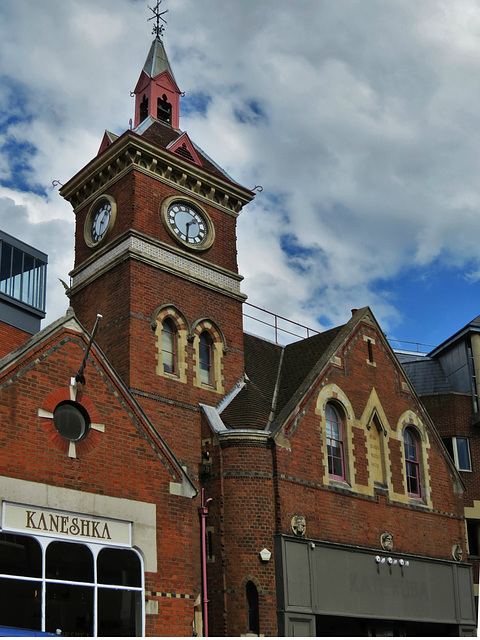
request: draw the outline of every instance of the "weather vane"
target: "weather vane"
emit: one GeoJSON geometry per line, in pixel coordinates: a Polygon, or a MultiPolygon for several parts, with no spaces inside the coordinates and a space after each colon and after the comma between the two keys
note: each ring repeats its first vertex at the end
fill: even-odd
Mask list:
{"type": "Polygon", "coordinates": [[[168,13],[168,9],[162,12],[161,13],[159,9],[161,4],[163,0],[157,0],[157,4],[156,4],[155,8],[147,7],[152,11],[154,15],[147,20],[148,21],[156,19],[156,24],[151,32],[159,38],[161,38],[163,34],[164,30],[164,26],[160,24],[160,20],[166,24],[167,24],[166,20],[162,16],[167,13],[168,13]]]}

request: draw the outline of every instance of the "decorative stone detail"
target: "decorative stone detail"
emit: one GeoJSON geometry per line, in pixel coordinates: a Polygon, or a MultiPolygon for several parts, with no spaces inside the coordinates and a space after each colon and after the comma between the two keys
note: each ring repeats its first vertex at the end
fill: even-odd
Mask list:
{"type": "Polygon", "coordinates": [[[291,519],[291,527],[292,531],[296,536],[300,537],[304,537],[306,534],[306,517],[299,515],[294,515],[291,519]]]}
{"type": "Polygon", "coordinates": [[[72,278],[72,290],[80,286],[102,273],[112,265],[116,264],[121,255],[128,252],[175,273],[192,278],[205,284],[219,288],[236,296],[244,297],[240,290],[240,277],[236,278],[200,262],[183,256],[146,240],[134,236],[130,236],[105,253],[89,265],[77,272],[72,278]]]}
{"type": "Polygon", "coordinates": [[[463,555],[463,550],[460,544],[456,544],[452,546],[452,556],[455,561],[460,562],[462,561],[463,555]]]}
{"type": "Polygon", "coordinates": [[[186,166],[182,159],[173,157],[171,152],[166,152],[142,139],[132,140],[127,133],[122,145],[117,143],[112,145],[88,167],[90,176],[83,172],[61,190],[61,195],[71,203],[74,209],[84,205],[88,200],[92,199],[111,184],[133,169],[146,173],[161,181],[180,188],[185,192],[221,207],[232,215],[237,216],[246,202],[251,199],[245,189],[225,178],[231,184],[222,184],[221,178],[215,181],[215,186],[212,185],[212,177],[204,174],[198,166],[186,166]]]}
{"type": "Polygon", "coordinates": [[[393,534],[387,531],[385,531],[381,534],[380,539],[380,541],[382,549],[386,551],[393,551],[393,546],[394,538],[393,534]]]}

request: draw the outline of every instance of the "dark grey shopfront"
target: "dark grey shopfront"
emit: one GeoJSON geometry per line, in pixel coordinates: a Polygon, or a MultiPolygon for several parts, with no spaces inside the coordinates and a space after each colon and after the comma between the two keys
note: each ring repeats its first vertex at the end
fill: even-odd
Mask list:
{"type": "Polygon", "coordinates": [[[458,636],[476,636],[475,609],[471,565],[381,551],[330,544],[318,541],[278,536],[275,541],[279,634],[286,636],[458,636]]]}

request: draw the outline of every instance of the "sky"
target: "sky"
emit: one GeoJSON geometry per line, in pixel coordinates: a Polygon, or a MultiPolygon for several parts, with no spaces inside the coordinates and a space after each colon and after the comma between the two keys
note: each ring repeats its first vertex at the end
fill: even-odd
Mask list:
{"type": "MultiPolygon", "coordinates": [[[[436,346],[480,314],[480,10],[478,0],[178,0],[163,0],[166,22],[164,43],[177,83],[182,91],[180,128],[238,182],[257,193],[254,201],[244,208],[238,220],[238,260],[247,302],[320,331],[347,322],[353,308],[369,306],[390,340],[436,346]]],[[[47,316],[42,327],[64,314],[69,304],[59,278],[67,282],[73,265],[74,212],[57,190],[97,154],[105,129],[121,135],[134,115],[133,91],[152,41],[151,0],[0,0],[0,229],[49,254],[47,316]]],[[[246,329],[263,333],[247,320],[246,329]]]]}

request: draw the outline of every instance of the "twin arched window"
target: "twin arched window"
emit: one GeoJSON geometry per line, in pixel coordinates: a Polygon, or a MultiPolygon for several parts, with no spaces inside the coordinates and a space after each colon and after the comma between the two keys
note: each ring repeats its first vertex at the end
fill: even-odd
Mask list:
{"type": "Polygon", "coordinates": [[[195,355],[193,384],[198,387],[207,386],[218,392],[223,392],[223,387],[220,377],[221,368],[222,346],[224,342],[218,329],[209,320],[203,320],[197,323],[193,336],[189,337],[187,324],[183,317],[173,308],[165,308],[156,315],[155,325],[157,336],[157,347],[158,351],[157,372],[161,376],[178,378],[181,382],[187,382],[187,343],[192,338],[195,355]]]}
{"type": "Polygon", "coordinates": [[[326,408],[326,432],[329,476],[334,479],[345,480],[344,432],[342,416],[332,403],[327,403],[326,408]]]}

